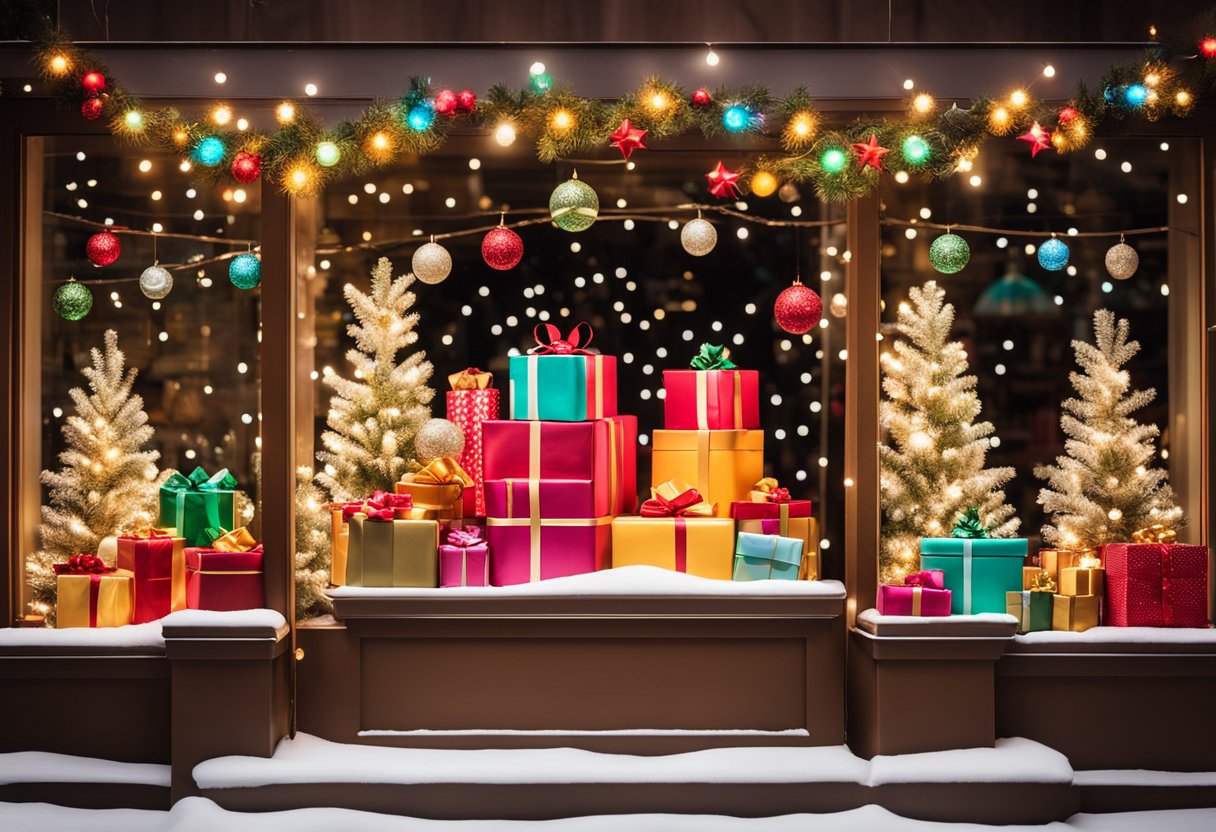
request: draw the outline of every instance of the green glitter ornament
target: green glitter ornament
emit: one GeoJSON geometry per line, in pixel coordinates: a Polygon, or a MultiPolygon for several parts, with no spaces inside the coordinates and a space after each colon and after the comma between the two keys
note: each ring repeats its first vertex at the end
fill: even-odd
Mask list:
{"type": "Polygon", "coordinates": [[[590,228],[598,218],[599,204],[598,196],[592,187],[579,180],[575,171],[571,179],[558,185],[552,193],[549,204],[552,220],[557,227],[570,232],[579,232],[590,228]]]}
{"type": "Polygon", "coordinates": [[[93,295],[87,286],[71,278],[68,282],[60,286],[55,292],[53,298],[53,309],[62,318],[69,321],[78,321],[84,318],[89,312],[93,304],[93,295]]]}
{"type": "Polygon", "coordinates": [[[962,270],[969,263],[970,253],[969,246],[965,239],[948,231],[937,238],[931,243],[929,255],[932,266],[939,272],[945,274],[953,274],[962,270]]]}
{"type": "Polygon", "coordinates": [[[255,255],[246,253],[239,255],[232,260],[229,267],[229,278],[236,287],[247,290],[259,286],[261,278],[261,266],[260,261],[255,255]]]}

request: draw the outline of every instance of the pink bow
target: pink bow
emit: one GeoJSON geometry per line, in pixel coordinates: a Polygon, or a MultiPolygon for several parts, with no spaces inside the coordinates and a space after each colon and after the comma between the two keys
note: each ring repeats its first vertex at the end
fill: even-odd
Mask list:
{"type": "Polygon", "coordinates": [[[376,491],[367,500],[345,503],[342,508],[344,520],[348,521],[356,515],[361,514],[365,515],[368,520],[382,522],[394,520],[396,511],[408,511],[412,506],[412,496],[407,494],[398,494],[382,491],[376,491]]]}
{"type": "Polygon", "coordinates": [[[593,331],[590,325],[584,321],[575,325],[566,338],[562,340],[560,330],[552,324],[539,324],[534,329],[534,337],[538,346],[531,348],[528,353],[540,354],[567,355],[586,355],[590,354],[586,348],[593,338],[593,331]],[[586,335],[583,337],[584,327],[586,335]]]}
{"type": "Polygon", "coordinates": [[[907,586],[918,586],[928,589],[944,589],[944,570],[923,570],[917,573],[905,576],[904,583],[907,586]]]}
{"type": "Polygon", "coordinates": [[[462,529],[453,529],[447,533],[446,542],[449,545],[466,548],[478,545],[482,543],[482,531],[479,527],[473,526],[467,526],[462,529]]]}
{"type": "Polygon", "coordinates": [[[775,503],[790,502],[791,500],[790,493],[787,487],[777,487],[768,492],[768,501],[775,503]]]}

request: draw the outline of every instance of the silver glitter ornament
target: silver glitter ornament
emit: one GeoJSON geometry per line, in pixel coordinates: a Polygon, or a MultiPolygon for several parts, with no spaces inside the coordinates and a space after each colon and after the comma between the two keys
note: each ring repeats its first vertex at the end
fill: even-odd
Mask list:
{"type": "Polygon", "coordinates": [[[1133,276],[1138,267],[1139,259],[1137,252],[1130,246],[1123,242],[1122,236],[1120,242],[1109,249],[1105,255],[1105,268],[1114,279],[1125,280],[1133,276]]]}
{"type": "Polygon", "coordinates": [[[442,245],[436,243],[432,240],[416,250],[412,257],[411,264],[412,270],[416,278],[424,283],[432,285],[442,283],[449,275],[452,268],[452,260],[450,254],[442,245]]]}
{"type": "Polygon", "coordinates": [[[415,458],[424,465],[435,459],[443,457],[458,457],[463,451],[465,444],[465,437],[463,431],[451,421],[439,418],[433,418],[425,422],[414,437],[415,458]]]}
{"type": "Polygon", "coordinates": [[[158,265],[153,265],[142,272],[138,281],[141,292],[148,298],[154,300],[160,300],[167,296],[173,288],[173,278],[170,272],[158,265]]]}
{"type": "Polygon", "coordinates": [[[708,254],[716,247],[717,233],[712,223],[702,218],[698,211],[698,217],[685,224],[680,233],[681,244],[688,253],[694,256],[703,256],[708,254]]]}

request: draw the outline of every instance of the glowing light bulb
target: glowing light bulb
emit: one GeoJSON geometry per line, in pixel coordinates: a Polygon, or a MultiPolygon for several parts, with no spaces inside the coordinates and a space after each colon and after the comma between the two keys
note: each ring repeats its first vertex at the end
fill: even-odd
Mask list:
{"type": "Polygon", "coordinates": [[[129,110],[124,117],[124,123],[127,129],[133,131],[139,131],[143,129],[144,123],[144,118],[141,112],[137,110],[129,110]]]}
{"type": "Polygon", "coordinates": [[[1107,515],[1110,520],[1114,521],[1118,521],[1123,517],[1123,513],[1117,508],[1112,508],[1107,515]]]}
{"type": "Polygon", "coordinates": [[[935,99],[930,95],[926,93],[921,93],[914,97],[912,104],[914,110],[919,114],[927,114],[933,111],[936,105],[935,99]]]}
{"type": "Polygon", "coordinates": [[[1177,105],[1185,107],[1185,106],[1189,106],[1192,101],[1192,96],[1187,90],[1179,90],[1175,96],[1175,101],[1177,105]]]}
{"type": "Polygon", "coordinates": [[[1044,67],[1042,73],[1044,77],[1050,78],[1055,77],[1056,71],[1053,65],[1049,64],[1044,67]]]}
{"type": "Polygon", "coordinates": [[[711,47],[706,54],[705,61],[709,66],[718,66],[720,59],[716,52],[711,47]]]}
{"type": "Polygon", "coordinates": [[[494,134],[495,141],[502,147],[507,147],[514,143],[516,139],[516,131],[513,125],[507,122],[502,122],[496,128],[494,134]]]}
{"type": "Polygon", "coordinates": [[[557,110],[551,115],[550,122],[551,126],[556,130],[562,132],[570,131],[574,123],[574,115],[568,110],[563,108],[557,110]]]}
{"type": "Polygon", "coordinates": [[[233,117],[233,112],[230,106],[223,104],[218,104],[212,111],[212,119],[217,126],[225,126],[230,123],[233,117]]]}
{"type": "Polygon", "coordinates": [[[915,431],[908,436],[907,443],[908,448],[914,450],[921,451],[930,449],[933,445],[933,441],[930,435],[923,431],[915,431]]]}
{"type": "Polygon", "coordinates": [[[670,100],[667,95],[661,92],[655,92],[650,99],[650,106],[653,110],[660,111],[665,109],[670,105],[670,100]]]}
{"type": "Polygon", "coordinates": [[[1029,100],[1029,95],[1023,90],[1019,89],[1010,94],[1010,104],[1016,108],[1022,108],[1026,106],[1029,100]]]}
{"type": "Polygon", "coordinates": [[[296,115],[296,109],[293,103],[286,101],[282,101],[276,108],[276,119],[281,124],[287,124],[293,122],[296,115]]]}
{"type": "Polygon", "coordinates": [[[65,75],[70,66],[70,62],[64,54],[55,54],[50,60],[48,64],[49,70],[56,75],[65,75]]]}
{"type": "Polygon", "coordinates": [[[377,150],[386,150],[389,146],[389,138],[382,132],[378,132],[372,136],[371,141],[373,148],[377,150]]]}

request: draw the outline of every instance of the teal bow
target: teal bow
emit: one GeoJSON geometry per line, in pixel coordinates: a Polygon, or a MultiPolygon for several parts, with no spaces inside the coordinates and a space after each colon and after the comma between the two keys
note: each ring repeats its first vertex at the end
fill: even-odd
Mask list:
{"type": "Polygon", "coordinates": [[[736,365],[729,359],[729,353],[725,345],[713,345],[704,342],[700,348],[700,352],[690,361],[690,367],[695,370],[724,370],[735,369],[736,365]]]}
{"type": "Polygon", "coordinates": [[[989,532],[984,526],[979,516],[979,510],[975,507],[970,507],[961,513],[951,533],[951,537],[965,539],[984,539],[989,537],[989,532]]]}

